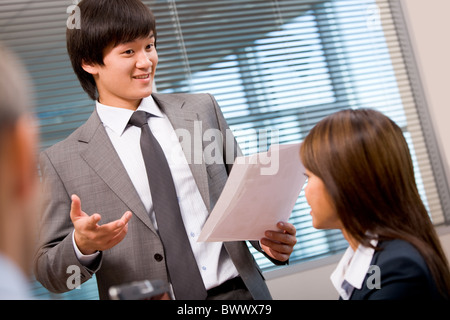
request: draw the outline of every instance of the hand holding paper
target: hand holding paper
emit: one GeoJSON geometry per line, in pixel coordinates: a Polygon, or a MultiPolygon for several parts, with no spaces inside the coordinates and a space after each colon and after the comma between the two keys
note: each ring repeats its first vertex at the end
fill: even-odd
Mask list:
{"type": "Polygon", "coordinates": [[[260,239],[260,244],[265,253],[274,259],[280,261],[287,261],[293,251],[293,248],[297,242],[296,237],[296,231],[295,226],[291,224],[286,222],[279,222],[276,226],[280,230],[276,231],[269,230],[265,232],[265,238],[260,239]]]}
{"type": "Polygon", "coordinates": [[[201,233],[198,241],[224,241],[247,240],[259,240],[266,237],[264,232],[274,229],[278,222],[288,220],[305,181],[304,171],[299,155],[300,144],[292,144],[290,145],[272,145],[268,152],[245,157],[236,158],[234,165],[224,189],[201,233]],[[269,158],[277,163],[270,163],[271,169],[268,163],[258,160],[269,158]],[[266,155],[270,153],[270,158],[266,155]]]}

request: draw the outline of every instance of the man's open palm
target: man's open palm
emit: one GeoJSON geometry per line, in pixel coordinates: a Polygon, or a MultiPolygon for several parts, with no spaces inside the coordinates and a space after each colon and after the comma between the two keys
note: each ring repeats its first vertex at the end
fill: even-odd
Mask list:
{"type": "Polygon", "coordinates": [[[121,218],[103,225],[99,225],[98,223],[101,219],[101,214],[95,213],[90,216],[81,210],[81,199],[76,195],[72,195],[72,200],[70,216],[75,228],[75,233],[74,235],[76,244],[81,253],[86,255],[95,253],[97,251],[103,251],[111,248],[123,240],[127,233],[128,227],[128,222],[131,218],[132,214],[130,211],[125,212],[121,218]]]}

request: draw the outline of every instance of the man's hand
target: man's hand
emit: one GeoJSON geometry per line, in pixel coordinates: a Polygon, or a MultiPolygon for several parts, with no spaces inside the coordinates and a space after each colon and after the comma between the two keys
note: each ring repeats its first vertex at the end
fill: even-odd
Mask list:
{"type": "Polygon", "coordinates": [[[81,210],[81,199],[76,195],[71,195],[72,202],[71,206],[70,217],[75,227],[75,231],[74,235],[76,244],[81,253],[86,255],[95,253],[97,251],[103,251],[111,248],[124,239],[128,229],[128,222],[133,214],[129,211],[125,212],[121,219],[102,225],[97,225],[101,218],[100,214],[95,213],[90,216],[81,210]]]}
{"type": "Polygon", "coordinates": [[[277,225],[278,231],[269,230],[265,232],[265,238],[262,238],[260,241],[261,246],[265,253],[274,259],[283,262],[288,260],[293,250],[294,245],[297,243],[296,236],[296,229],[292,224],[284,222],[278,222],[277,225]]]}

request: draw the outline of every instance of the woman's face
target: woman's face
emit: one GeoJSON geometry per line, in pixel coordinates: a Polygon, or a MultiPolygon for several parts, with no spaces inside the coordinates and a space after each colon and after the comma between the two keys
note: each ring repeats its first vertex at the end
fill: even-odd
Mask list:
{"type": "Polygon", "coordinates": [[[318,177],[308,170],[306,170],[306,175],[308,179],[307,185],[305,189],[305,196],[311,208],[312,223],[314,228],[319,229],[342,229],[342,224],[335,209],[330,196],[322,180],[318,177]]]}

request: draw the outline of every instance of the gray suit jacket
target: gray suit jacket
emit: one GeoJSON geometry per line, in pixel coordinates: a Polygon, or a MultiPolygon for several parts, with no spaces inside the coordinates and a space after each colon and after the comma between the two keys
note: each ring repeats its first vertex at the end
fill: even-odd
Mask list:
{"type": "MultiPolygon", "coordinates": [[[[65,140],[42,152],[40,162],[46,198],[34,268],[36,278],[49,290],[55,292],[68,292],[67,280],[73,274],[67,268],[73,264],[81,269],[81,283],[96,275],[100,299],[108,299],[108,290],[110,286],[146,279],[167,279],[166,261],[159,258],[164,255],[162,243],[151,221],[95,110],[86,123],[79,128],[65,140]],[[83,211],[89,214],[100,213],[102,217],[101,223],[107,223],[120,218],[125,211],[133,211],[133,216],[129,223],[127,235],[118,245],[101,253],[91,270],[80,264],[75,254],[72,242],[73,225],[69,217],[72,193],[80,197],[83,211]]],[[[154,94],[153,98],[170,120],[175,130],[180,129],[188,130],[191,134],[205,131],[209,129],[219,129],[225,140],[228,126],[214,98],[207,94],[154,94]]],[[[226,143],[236,142],[229,136],[230,141],[224,140],[222,148],[224,163],[206,164],[197,157],[210,142],[194,143],[192,140],[190,149],[183,145],[185,154],[202,197],[209,211],[213,208],[225,184],[232,165],[225,162],[227,149],[226,143]]],[[[249,250],[245,242],[226,242],[225,247],[247,287],[255,299],[270,299],[271,297],[261,272],[249,250]]],[[[235,143],[233,158],[240,152],[235,143]]],[[[258,244],[253,244],[259,250],[258,244]]]]}

